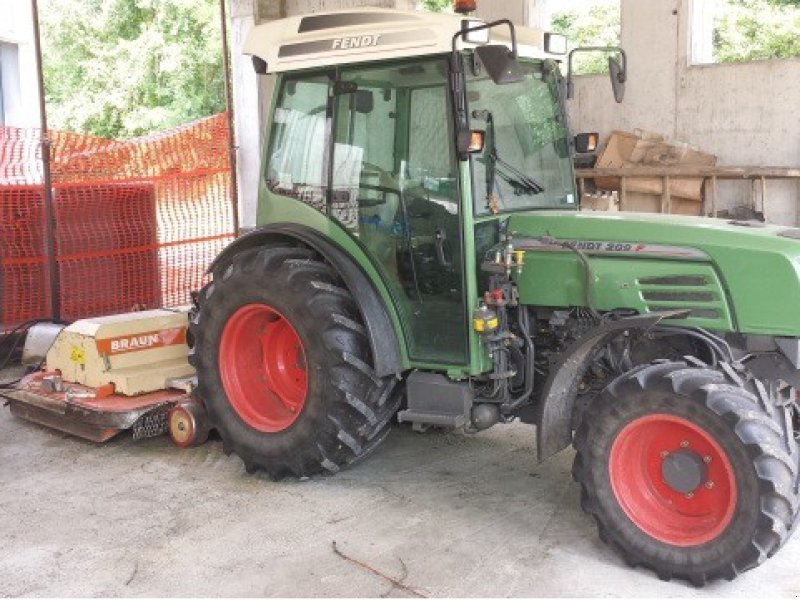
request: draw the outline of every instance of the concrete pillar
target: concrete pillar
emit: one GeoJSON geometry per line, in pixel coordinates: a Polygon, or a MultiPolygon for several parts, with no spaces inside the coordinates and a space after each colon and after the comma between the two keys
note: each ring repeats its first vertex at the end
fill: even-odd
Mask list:
{"type": "Polygon", "coordinates": [[[550,10],[552,2],[545,0],[478,0],[477,16],[486,21],[490,21],[505,18],[511,19],[513,23],[546,29],[549,25],[550,10]]]}
{"type": "Polygon", "coordinates": [[[672,136],[676,135],[676,124],[675,119],[677,86],[678,44],[680,21],[680,0],[663,0],[644,2],[640,0],[621,0],[621,17],[622,23],[621,42],[628,55],[628,78],[624,108],[621,125],[626,129],[641,128],[672,136]]]}
{"type": "Polygon", "coordinates": [[[238,148],[237,155],[237,179],[239,194],[239,205],[240,221],[242,226],[251,226],[255,224],[255,215],[260,164],[259,145],[260,117],[257,78],[253,69],[250,57],[242,55],[242,47],[247,34],[256,23],[257,15],[257,3],[253,0],[231,0],[230,9],[230,33],[231,71],[235,135],[238,148]]]}

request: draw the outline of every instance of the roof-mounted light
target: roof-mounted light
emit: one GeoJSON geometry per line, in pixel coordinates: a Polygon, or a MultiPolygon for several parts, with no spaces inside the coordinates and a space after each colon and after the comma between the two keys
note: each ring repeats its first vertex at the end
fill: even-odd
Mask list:
{"type": "Polygon", "coordinates": [[[455,13],[461,14],[465,14],[473,12],[477,9],[476,0],[453,0],[453,9],[455,13]]]}

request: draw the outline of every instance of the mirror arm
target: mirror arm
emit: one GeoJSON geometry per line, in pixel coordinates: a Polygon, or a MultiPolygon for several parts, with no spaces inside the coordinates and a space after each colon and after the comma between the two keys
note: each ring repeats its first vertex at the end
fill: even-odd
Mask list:
{"type": "Polygon", "coordinates": [[[627,56],[625,51],[622,47],[610,46],[586,46],[575,48],[570,51],[568,57],[567,84],[567,99],[572,99],[574,95],[573,68],[573,55],[577,53],[600,52],[610,53],[615,52],[621,56],[622,62],[622,69],[620,75],[621,78],[619,83],[625,83],[627,68],[627,56]]]}
{"type": "Polygon", "coordinates": [[[457,45],[458,38],[463,37],[468,33],[489,29],[501,25],[506,25],[509,27],[512,46],[512,57],[517,59],[518,55],[515,26],[510,19],[501,19],[473,27],[463,28],[452,37],[452,53],[455,55],[457,51],[456,43],[457,45]]]}
{"type": "Polygon", "coordinates": [[[461,143],[468,138],[467,119],[464,96],[466,89],[462,58],[457,49],[458,38],[462,38],[468,33],[492,28],[501,25],[505,25],[509,27],[512,46],[512,55],[515,60],[518,56],[515,26],[509,19],[502,19],[473,27],[463,28],[453,35],[451,57],[449,74],[450,84],[456,121],[456,135],[457,151],[459,160],[465,160],[469,157],[466,148],[461,147],[461,143]]]}

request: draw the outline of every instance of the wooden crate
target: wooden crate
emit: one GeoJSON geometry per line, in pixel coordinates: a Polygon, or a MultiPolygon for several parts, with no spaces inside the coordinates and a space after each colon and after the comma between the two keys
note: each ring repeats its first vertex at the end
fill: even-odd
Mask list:
{"type": "MultiPolygon", "coordinates": [[[[642,131],[630,132],[615,130],[612,134],[597,159],[595,168],[615,168],[657,166],[715,166],[716,156],[700,151],[683,142],[668,140],[657,134],[642,131]]],[[[669,188],[670,196],[698,201],[702,200],[703,179],[699,177],[670,178],[669,188]]],[[[659,177],[631,177],[626,180],[626,192],[661,195],[663,191],[663,179],[659,177]]],[[[621,187],[620,177],[597,177],[594,181],[598,189],[619,191],[621,187]]]]}

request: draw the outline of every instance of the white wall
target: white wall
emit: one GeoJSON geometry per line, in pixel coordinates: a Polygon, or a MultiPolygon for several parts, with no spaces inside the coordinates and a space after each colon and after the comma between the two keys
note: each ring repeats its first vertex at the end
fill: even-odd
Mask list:
{"type": "MultiPolygon", "coordinates": [[[[800,160],[800,59],[762,61],[738,64],[690,65],[690,40],[691,0],[622,0],[622,43],[629,57],[629,76],[625,101],[619,106],[613,102],[608,78],[604,76],[579,77],[576,83],[576,98],[569,107],[573,128],[577,131],[599,131],[605,136],[613,129],[648,129],[688,142],[718,156],[720,165],[777,166],[798,167],[800,160]]],[[[797,224],[800,184],[793,182],[770,181],[768,185],[768,216],[770,221],[783,224],[797,224]]],[[[720,183],[720,208],[748,203],[750,182],[720,183]]]]}
{"type": "Polygon", "coordinates": [[[30,2],[18,0],[0,0],[0,60],[2,64],[3,82],[2,81],[5,125],[21,127],[39,127],[38,92],[31,9],[30,2]]]}

